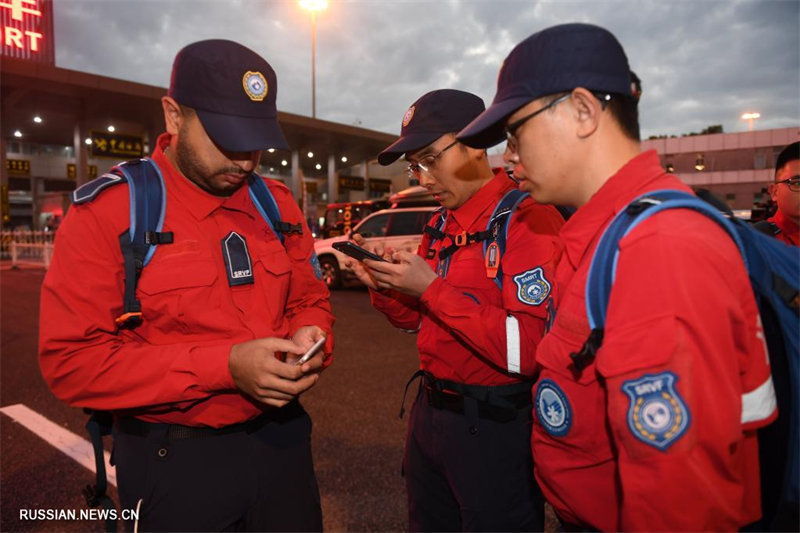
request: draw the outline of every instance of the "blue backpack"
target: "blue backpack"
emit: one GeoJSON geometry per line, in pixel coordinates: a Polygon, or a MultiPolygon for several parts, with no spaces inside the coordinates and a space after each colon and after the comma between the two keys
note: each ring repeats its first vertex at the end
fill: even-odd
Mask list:
{"type": "MultiPolygon", "coordinates": [[[[123,313],[114,320],[120,328],[134,329],[143,321],[141,304],[136,297],[136,289],[142,270],[151,260],[158,245],[170,245],[174,239],[173,232],[162,232],[166,211],[166,190],[163,177],[157,165],[149,157],[119,164],[101,176],[81,186],[72,193],[72,202],[75,206],[93,201],[104,189],[123,183],[128,183],[130,202],[130,228],[120,236],[120,244],[123,256],[125,275],[125,293],[123,303],[123,313]]],[[[86,426],[95,452],[96,484],[86,486],[82,491],[89,507],[103,506],[106,510],[117,509],[107,493],[107,480],[105,468],[102,437],[112,433],[113,415],[109,412],[84,409],[90,416],[86,426]]],[[[280,213],[276,202],[261,176],[253,172],[246,179],[252,201],[268,226],[283,244],[285,234],[302,232],[302,224],[290,224],[280,220],[280,213]]],[[[116,531],[116,521],[109,518],[106,522],[107,531],[116,531]]],[[[312,258],[312,266],[317,258],[315,254],[312,258]]],[[[316,262],[315,271],[320,267],[316,262]]]]}
{"type": "Polygon", "coordinates": [[[658,190],[638,197],[617,215],[602,235],[592,259],[585,289],[587,313],[591,334],[580,352],[572,355],[575,368],[580,371],[591,362],[602,342],[607,307],[614,280],[620,240],[641,222],[663,210],[680,208],[696,210],[713,220],[729,234],[741,252],[761,314],[779,407],[779,417],[776,423],[760,430],[759,439],[761,447],[762,485],[765,521],[769,522],[777,507],[797,509],[800,469],[798,465],[800,415],[800,320],[798,312],[800,301],[800,250],[762,233],[728,213],[724,214],[708,202],[691,194],[675,190],[658,190]],[[773,426],[781,428],[776,433],[773,426]]]}
{"type": "MultiPolygon", "coordinates": [[[[128,232],[120,235],[120,244],[123,254],[125,274],[125,293],[123,305],[123,314],[116,318],[117,325],[122,328],[134,328],[142,323],[141,305],[136,296],[136,287],[143,268],[148,265],[159,244],[172,244],[174,237],[173,232],[162,232],[166,209],[166,191],[163,177],[157,165],[149,157],[126,162],[114,167],[107,173],[75,190],[72,197],[73,205],[79,205],[92,201],[106,188],[122,183],[128,183],[130,199],[130,226],[128,232]]],[[[278,207],[271,193],[261,177],[254,172],[248,176],[247,181],[250,196],[255,206],[272,232],[283,242],[285,233],[302,233],[302,224],[291,224],[281,221],[278,207]]]]}

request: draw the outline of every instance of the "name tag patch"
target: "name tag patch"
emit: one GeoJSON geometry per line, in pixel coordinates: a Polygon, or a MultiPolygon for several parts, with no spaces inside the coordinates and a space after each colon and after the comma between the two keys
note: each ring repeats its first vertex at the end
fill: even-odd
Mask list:
{"type": "Polygon", "coordinates": [[[630,380],[623,383],[622,389],[628,396],[630,401],[627,417],[628,426],[633,435],[643,442],[659,449],[664,450],[684,434],[690,423],[690,412],[674,387],[679,378],[672,372],[665,372],[655,375],[647,374],[636,380],[630,380]]]}
{"type": "Polygon", "coordinates": [[[247,246],[246,239],[237,233],[232,231],[221,241],[223,257],[225,263],[229,286],[233,287],[236,286],[254,283],[252,264],[247,246]]]}
{"type": "Polygon", "coordinates": [[[517,297],[520,302],[528,305],[537,306],[543,303],[550,293],[551,285],[545,278],[542,267],[537,267],[512,277],[517,286],[517,297]]]}

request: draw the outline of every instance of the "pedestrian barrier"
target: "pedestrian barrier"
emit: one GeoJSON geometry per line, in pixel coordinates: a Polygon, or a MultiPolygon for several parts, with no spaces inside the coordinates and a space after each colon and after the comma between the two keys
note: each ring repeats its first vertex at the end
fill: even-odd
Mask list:
{"type": "Polygon", "coordinates": [[[49,268],[54,246],[53,243],[19,243],[13,241],[9,244],[12,268],[27,267],[43,267],[45,270],[49,268]]]}
{"type": "MultiPolygon", "coordinates": [[[[12,259],[12,243],[16,243],[20,245],[41,245],[48,244],[52,247],[55,237],[55,231],[13,230],[3,230],[0,234],[0,259],[4,260],[8,260],[12,259]]],[[[30,256],[42,258],[44,257],[41,246],[27,247],[18,248],[17,255],[18,260],[24,260],[30,256]]],[[[43,264],[40,259],[39,264],[43,264]]]]}

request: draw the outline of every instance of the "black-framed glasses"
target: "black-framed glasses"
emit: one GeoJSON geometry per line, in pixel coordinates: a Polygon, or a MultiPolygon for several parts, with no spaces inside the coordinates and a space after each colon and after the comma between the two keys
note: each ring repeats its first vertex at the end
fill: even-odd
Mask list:
{"type": "Polygon", "coordinates": [[[775,182],[778,184],[786,184],[789,189],[794,192],[800,192],[800,175],[795,175],[783,180],[775,182]]]}
{"type": "MultiPolygon", "coordinates": [[[[506,139],[509,147],[512,151],[516,151],[516,134],[519,128],[526,122],[541,113],[556,106],[570,97],[570,93],[555,99],[545,106],[513,122],[505,127],[506,139]]],[[[603,93],[593,93],[596,98],[601,102],[602,109],[604,110],[611,99],[611,95],[603,93]]]]}
{"type": "Polygon", "coordinates": [[[440,157],[449,149],[459,143],[458,139],[453,141],[453,142],[441,150],[436,154],[430,154],[420,159],[419,161],[410,163],[407,168],[407,172],[417,178],[419,178],[422,173],[430,174],[440,157]]]}
{"type": "Polygon", "coordinates": [[[527,121],[553,107],[569,98],[572,94],[570,93],[555,99],[545,106],[505,126],[506,139],[509,146],[513,149],[516,145],[516,134],[519,128],[527,121]]]}

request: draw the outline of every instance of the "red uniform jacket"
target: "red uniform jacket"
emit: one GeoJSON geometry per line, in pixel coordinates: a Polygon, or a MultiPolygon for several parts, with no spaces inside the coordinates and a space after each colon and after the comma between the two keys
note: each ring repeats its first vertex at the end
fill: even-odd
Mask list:
{"type": "MultiPolygon", "coordinates": [[[[371,291],[373,305],[387,316],[391,323],[400,328],[419,332],[417,341],[422,369],[440,378],[467,384],[500,385],[519,381],[519,375],[530,376],[534,371],[536,347],[543,334],[554,269],[560,249],[556,236],[564,221],[553,207],[538,204],[527,198],[519,205],[510,222],[505,254],[501,257],[504,279],[502,295],[493,279],[487,277],[482,242],[460,248],[452,255],[447,276],[436,279],[418,300],[395,292],[371,291]],[[532,300],[524,292],[537,282],[542,290],[532,300]]],[[[515,185],[501,169],[493,179],[456,210],[448,212],[445,233],[452,235],[465,231],[472,233],[485,230],[495,206],[515,185]]],[[[436,258],[426,260],[435,271],[438,264],[438,251],[450,245],[449,239],[435,241],[436,258]]]]}
{"type": "Polygon", "coordinates": [[[589,265],[598,240],[611,219],[635,197],[648,191],[666,188],[688,190],[681,182],[661,169],[654,150],[632,159],[603,185],[587,204],[579,209],[560,231],[566,250],[555,275],[557,313],[552,328],[538,346],[537,361],[543,367],[535,390],[535,417],[532,439],[536,476],[548,501],[565,521],[608,531],[635,530],[734,530],[760,517],[757,442],[753,430],[772,421],[777,413],[768,360],[755,301],[740,254],[728,234],[704,216],[687,210],[663,211],[642,223],[621,240],[615,282],[610,298],[604,340],[594,362],[575,377],[570,354],[579,351],[589,334],[584,291],[589,265]]]}
{"type": "Polygon", "coordinates": [[[114,319],[121,314],[124,289],[123,261],[118,236],[130,226],[128,186],[113,186],[88,204],[73,206],[58,231],[53,259],[42,286],[40,324],[40,366],[45,379],[57,397],[72,405],[102,410],[123,410],[147,421],[218,427],[248,420],[260,414],[262,407],[236,390],[227,365],[232,344],[263,337],[290,337],[300,326],[317,325],[328,332],[328,352],[332,347],[332,318],[326,285],[316,277],[311,263],[313,240],[288,189],[275,181],[266,181],[286,222],[303,223],[303,235],[289,234],[283,246],[257,211],[245,185],[228,198],[208,194],[178,172],[162,152],[171,138],[163,133],[153,157],[163,175],[168,197],[163,231],[174,232],[174,244],[159,245],[149,265],[143,269],[137,291],[145,322],[133,331],[116,329],[114,319]],[[246,239],[255,283],[230,287],[223,259],[221,240],[233,230],[246,239]]]}
{"type": "Polygon", "coordinates": [[[800,243],[800,227],[778,210],[773,217],[769,218],[768,221],[776,225],[781,231],[774,236],[789,245],[798,246],[800,243]]]}

